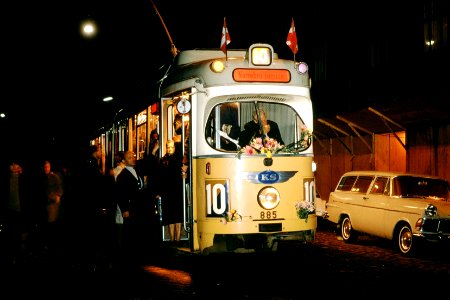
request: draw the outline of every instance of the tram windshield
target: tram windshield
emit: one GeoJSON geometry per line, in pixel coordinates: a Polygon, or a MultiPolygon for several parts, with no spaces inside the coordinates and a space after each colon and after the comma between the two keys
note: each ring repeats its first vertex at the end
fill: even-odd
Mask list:
{"type": "Polygon", "coordinates": [[[214,149],[225,152],[239,152],[250,154],[266,153],[268,150],[272,153],[298,153],[303,151],[310,147],[312,133],[305,125],[301,118],[292,107],[287,105],[278,103],[244,102],[227,102],[216,105],[211,111],[205,130],[205,137],[209,145],[214,149]]]}

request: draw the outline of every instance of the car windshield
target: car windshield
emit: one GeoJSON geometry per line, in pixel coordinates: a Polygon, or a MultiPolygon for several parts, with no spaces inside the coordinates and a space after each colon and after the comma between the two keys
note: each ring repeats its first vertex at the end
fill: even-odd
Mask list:
{"type": "Polygon", "coordinates": [[[431,198],[435,199],[448,200],[449,190],[448,182],[444,180],[440,179],[436,179],[423,177],[407,176],[399,176],[393,179],[393,196],[405,197],[410,197],[431,198]]]}

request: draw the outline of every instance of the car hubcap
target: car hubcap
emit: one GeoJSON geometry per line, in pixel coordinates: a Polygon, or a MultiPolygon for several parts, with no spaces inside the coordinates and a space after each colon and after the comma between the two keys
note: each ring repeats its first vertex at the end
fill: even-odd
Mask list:
{"type": "Polygon", "coordinates": [[[403,253],[407,253],[410,249],[412,244],[412,235],[410,230],[406,228],[405,228],[401,231],[399,243],[401,250],[403,253]]]}

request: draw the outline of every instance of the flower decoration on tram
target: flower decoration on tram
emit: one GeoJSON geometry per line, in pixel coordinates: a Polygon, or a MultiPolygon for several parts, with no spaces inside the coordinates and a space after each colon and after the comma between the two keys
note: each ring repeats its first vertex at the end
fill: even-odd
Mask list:
{"type": "Polygon", "coordinates": [[[286,145],[281,145],[276,139],[265,137],[267,138],[256,137],[251,140],[249,144],[239,150],[237,154],[238,159],[242,154],[251,155],[262,154],[266,154],[267,158],[271,158],[273,154],[278,153],[298,153],[303,151],[309,148],[312,142],[312,131],[308,129],[306,125],[302,125],[300,131],[300,138],[296,141],[290,144],[286,145]]]}
{"type": "Polygon", "coordinates": [[[312,136],[313,134],[311,130],[306,127],[306,125],[302,125],[300,131],[300,136],[298,140],[290,144],[284,146],[280,151],[280,152],[285,153],[298,153],[304,151],[309,148],[312,142],[312,136]]]}
{"type": "Polygon", "coordinates": [[[301,129],[300,146],[302,148],[306,149],[310,146],[312,137],[312,131],[305,126],[307,125],[302,125],[301,129]]]}
{"type": "Polygon", "coordinates": [[[275,139],[271,138],[266,138],[256,137],[251,140],[250,144],[241,149],[241,153],[244,153],[248,155],[262,154],[266,154],[268,158],[272,157],[272,154],[277,152],[283,148],[283,146],[278,143],[275,139]]]}
{"type": "Polygon", "coordinates": [[[315,209],[314,203],[309,201],[297,201],[296,203],[295,201],[295,206],[297,214],[297,216],[301,219],[305,219],[305,222],[309,221],[308,220],[308,215],[312,213],[314,213],[315,209]]]}
{"type": "Polygon", "coordinates": [[[226,224],[229,222],[238,222],[242,221],[242,216],[234,209],[231,210],[223,214],[223,217],[221,221],[225,224],[226,224]]]}

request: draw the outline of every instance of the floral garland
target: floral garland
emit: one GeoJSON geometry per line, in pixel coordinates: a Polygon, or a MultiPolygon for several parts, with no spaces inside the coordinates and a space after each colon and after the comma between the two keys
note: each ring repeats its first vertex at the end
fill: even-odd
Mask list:
{"type": "MultiPolygon", "coordinates": [[[[278,143],[278,141],[272,138],[266,138],[256,137],[251,140],[249,144],[239,150],[238,154],[238,158],[240,158],[240,155],[244,153],[248,155],[262,154],[266,154],[267,158],[271,158],[273,153],[282,152],[292,152],[292,149],[278,143]]],[[[301,130],[300,137],[299,141],[295,143],[297,148],[296,147],[295,151],[302,151],[306,149],[311,145],[312,135],[312,131],[305,126],[307,125],[302,125],[301,130]]]]}
{"type": "Polygon", "coordinates": [[[223,214],[223,218],[222,221],[225,225],[226,224],[229,222],[238,222],[242,221],[242,216],[234,209],[231,210],[223,214]]]}
{"type": "Polygon", "coordinates": [[[301,129],[300,146],[303,150],[304,149],[308,148],[311,143],[312,135],[312,131],[305,126],[307,125],[302,125],[301,129]]]}
{"type": "Polygon", "coordinates": [[[260,154],[264,154],[264,153],[268,156],[266,157],[271,157],[273,152],[274,153],[275,153],[283,148],[283,146],[278,143],[275,139],[271,138],[264,138],[264,140],[260,137],[256,137],[251,140],[250,144],[241,149],[241,151],[248,155],[260,154]]]}
{"type": "Polygon", "coordinates": [[[297,212],[297,216],[301,219],[305,219],[305,222],[309,221],[308,220],[308,216],[309,214],[314,212],[315,211],[315,207],[313,202],[309,201],[298,201],[296,202],[295,203],[295,207],[297,212]]]}

